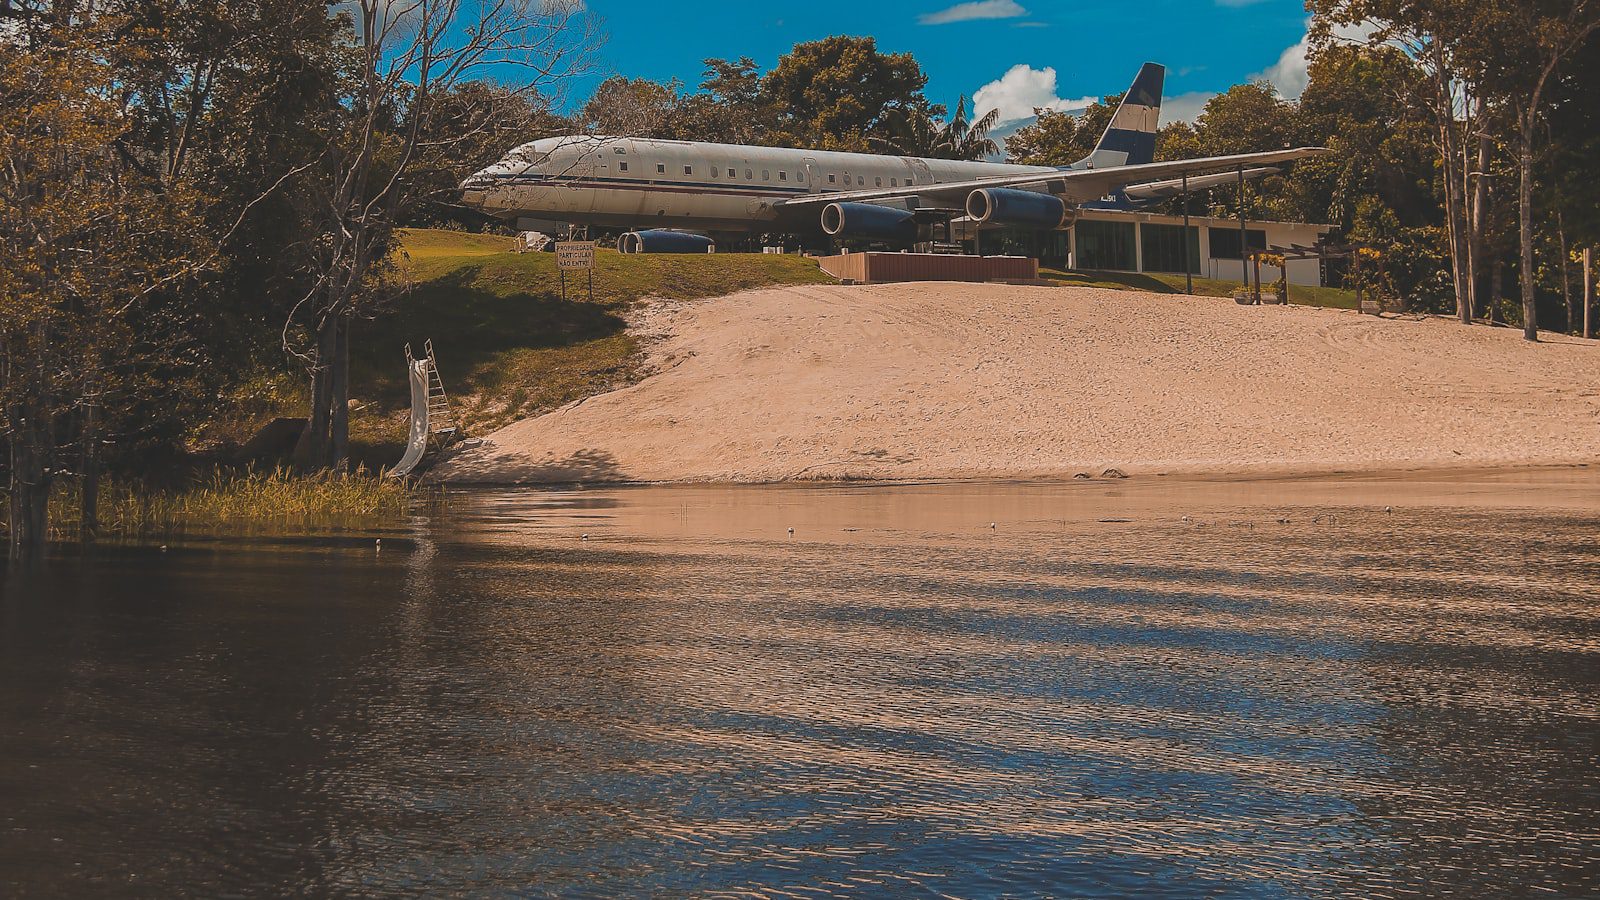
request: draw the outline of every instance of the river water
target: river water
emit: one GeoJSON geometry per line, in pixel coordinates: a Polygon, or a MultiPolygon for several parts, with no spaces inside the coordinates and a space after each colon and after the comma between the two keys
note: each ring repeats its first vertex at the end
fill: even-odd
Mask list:
{"type": "Polygon", "coordinates": [[[646,488],[472,493],[384,532],[319,539],[230,538],[112,546],[8,575],[0,611],[0,895],[186,895],[1237,896],[1593,895],[1600,884],[1600,494],[1592,469],[1498,475],[1219,483],[1142,480],[1061,484],[646,488]]]}

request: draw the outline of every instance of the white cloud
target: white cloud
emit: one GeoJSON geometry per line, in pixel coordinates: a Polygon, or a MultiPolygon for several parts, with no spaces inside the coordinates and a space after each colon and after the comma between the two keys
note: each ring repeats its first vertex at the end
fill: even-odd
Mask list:
{"type": "Polygon", "coordinates": [[[1001,123],[1019,121],[1033,116],[1035,108],[1056,110],[1080,108],[1092,104],[1097,98],[1066,100],[1058,96],[1057,73],[1053,67],[1035,69],[1025,64],[1018,64],[1010,69],[999,79],[984,85],[973,93],[973,108],[976,115],[982,115],[993,109],[999,109],[1001,123]]]}
{"type": "Polygon", "coordinates": [[[1028,15],[1028,11],[1014,0],[973,0],[973,2],[964,2],[936,12],[925,14],[918,20],[925,25],[937,25],[974,20],[1019,18],[1028,15]]]}
{"type": "Polygon", "coordinates": [[[1163,99],[1161,122],[1166,123],[1181,121],[1194,123],[1203,111],[1206,103],[1217,95],[1215,92],[1191,92],[1163,99]]]}
{"type": "MultiPolygon", "coordinates": [[[[1311,22],[1307,19],[1308,33],[1301,38],[1299,42],[1282,52],[1277,63],[1253,77],[1263,79],[1273,84],[1281,96],[1287,99],[1296,99],[1303,93],[1309,82],[1308,70],[1310,47],[1309,27],[1311,22]]],[[[1336,38],[1349,41],[1365,41],[1377,28],[1368,22],[1353,26],[1336,26],[1334,33],[1336,38]]]]}

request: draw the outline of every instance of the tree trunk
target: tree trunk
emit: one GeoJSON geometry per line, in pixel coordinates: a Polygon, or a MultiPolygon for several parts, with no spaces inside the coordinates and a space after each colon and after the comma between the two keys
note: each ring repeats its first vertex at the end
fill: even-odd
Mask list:
{"type": "Polygon", "coordinates": [[[50,457],[55,449],[53,423],[50,417],[55,403],[52,380],[54,336],[48,324],[40,320],[31,328],[32,342],[21,353],[36,357],[27,364],[25,374],[10,364],[0,373],[11,379],[21,375],[27,385],[6,412],[13,429],[10,439],[9,558],[29,562],[42,556],[48,537],[48,506],[50,490],[50,457]]]}
{"type": "Polygon", "coordinates": [[[1592,254],[1592,248],[1585,248],[1582,255],[1583,269],[1583,336],[1586,340],[1592,338],[1592,313],[1594,301],[1593,283],[1592,254]]]}
{"type": "Polygon", "coordinates": [[[1456,130],[1455,106],[1449,70],[1441,44],[1434,42],[1435,112],[1439,133],[1439,147],[1445,193],[1446,230],[1449,244],[1452,280],[1459,320],[1470,324],[1471,314],[1466,275],[1465,216],[1463,206],[1463,181],[1457,176],[1465,170],[1465,157],[1457,151],[1460,144],[1456,130]]]}
{"type": "Polygon", "coordinates": [[[1538,341],[1538,326],[1536,309],[1533,222],[1533,193],[1532,176],[1535,121],[1532,109],[1523,113],[1519,146],[1519,181],[1521,290],[1524,338],[1529,341],[1538,341]]]}
{"type": "Polygon", "coordinates": [[[83,428],[80,440],[80,539],[86,542],[93,540],[98,530],[99,439],[100,407],[97,397],[92,399],[86,408],[83,428]]]}
{"type": "Polygon", "coordinates": [[[9,557],[16,560],[30,561],[41,555],[47,541],[49,483],[44,462],[45,454],[45,435],[33,410],[26,410],[24,419],[14,433],[10,442],[9,557]]]}
{"type": "Polygon", "coordinates": [[[1559,260],[1564,310],[1564,323],[1563,334],[1572,334],[1573,318],[1571,283],[1569,267],[1569,251],[1564,229],[1564,219],[1558,205],[1557,210],[1557,232],[1559,255],[1559,260]]]}
{"type": "Polygon", "coordinates": [[[318,329],[314,363],[311,373],[310,408],[306,429],[295,453],[297,463],[302,469],[310,471],[330,468],[331,433],[333,394],[333,360],[336,354],[337,318],[329,318],[318,329]]]}
{"type": "Polygon", "coordinates": [[[1505,260],[1503,254],[1496,254],[1491,269],[1490,287],[1489,296],[1490,300],[1488,321],[1491,325],[1498,324],[1498,311],[1505,283],[1505,260]]]}
{"type": "Polygon", "coordinates": [[[349,395],[349,319],[341,316],[335,319],[334,353],[331,362],[331,378],[330,439],[329,456],[332,468],[342,473],[348,470],[349,451],[348,446],[349,395]]]}
{"type": "Polygon", "coordinates": [[[1485,264],[1484,255],[1488,214],[1489,192],[1488,170],[1490,162],[1491,142],[1487,134],[1478,135],[1478,147],[1476,171],[1477,175],[1473,189],[1468,231],[1469,277],[1469,317],[1473,310],[1481,312],[1486,303],[1492,303],[1491,268],[1485,264]]]}
{"type": "Polygon", "coordinates": [[[1460,186],[1453,171],[1458,163],[1456,158],[1453,121],[1441,125],[1441,138],[1445,148],[1441,156],[1446,161],[1444,179],[1446,191],[1445,202],[1447,238],[1449,243],[1452,283],[1455,295],[1457,319],[1469,325],[1471,321],[1471,310],[1465,273],[1466,261],[1464,234],[1464,219],[1460,186]]]}

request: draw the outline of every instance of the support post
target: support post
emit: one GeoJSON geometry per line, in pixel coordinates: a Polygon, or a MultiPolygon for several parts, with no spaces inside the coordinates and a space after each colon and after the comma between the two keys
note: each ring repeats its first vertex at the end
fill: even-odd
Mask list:
{"type": "Polygon", "coordinates": [[[1363,293],[1363,283],[1361,277],[1359,248],[1352,249],[1351,260],[1352,279],[1355,284],[1355,297],[1358,314],[1364,312],[1363,293]]]}
{"type": "Polygon", "coordinates": [[[1246,197],[1245,190],[1246,186],[1244,174],[1244,167],[1242,163],[1238,168],[1238,195],[1241,253],[1241,279],[1245,289],[1250,289],[1250,279],[1248,265],[1247,233],[1245,203],[1246,197]]]}
{"type": "Polygon", "coordinates": [[[1582,255],[1583,275],[1583,300],[1584,304],[1583,325],[1583,337],[1591,340],[1593,336],[1592,323],[1592,310],[1594,303],[1592,256],[1592,248],[1585,248],[1582,255]]]}
{"type": "Polygon", "coordinates": [[[1193,295],[1193,278],[1192,271],[1193,263],[1191,259],[1189,242],[1190,232],[1190,201],[1187,172],[1182,177],[1183,228],[1182,233],[1182,242],[1184,250],[1184,258],[1186,282],[1186,294],[1193,295]]]}

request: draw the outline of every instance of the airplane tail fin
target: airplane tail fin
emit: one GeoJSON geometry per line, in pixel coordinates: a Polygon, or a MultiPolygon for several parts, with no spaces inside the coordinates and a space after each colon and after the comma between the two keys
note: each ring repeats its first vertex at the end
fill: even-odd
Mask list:
{"type": "Polygon", "coordinates": [[[1146,63],[1125,95],[1100,141],[1091,154],[1072,168],[1109,168],[1127,165],[1138,165],[1154,162],[1156,141],[1164,86],[1165,68],[1157,63],[1146,63]]]}

